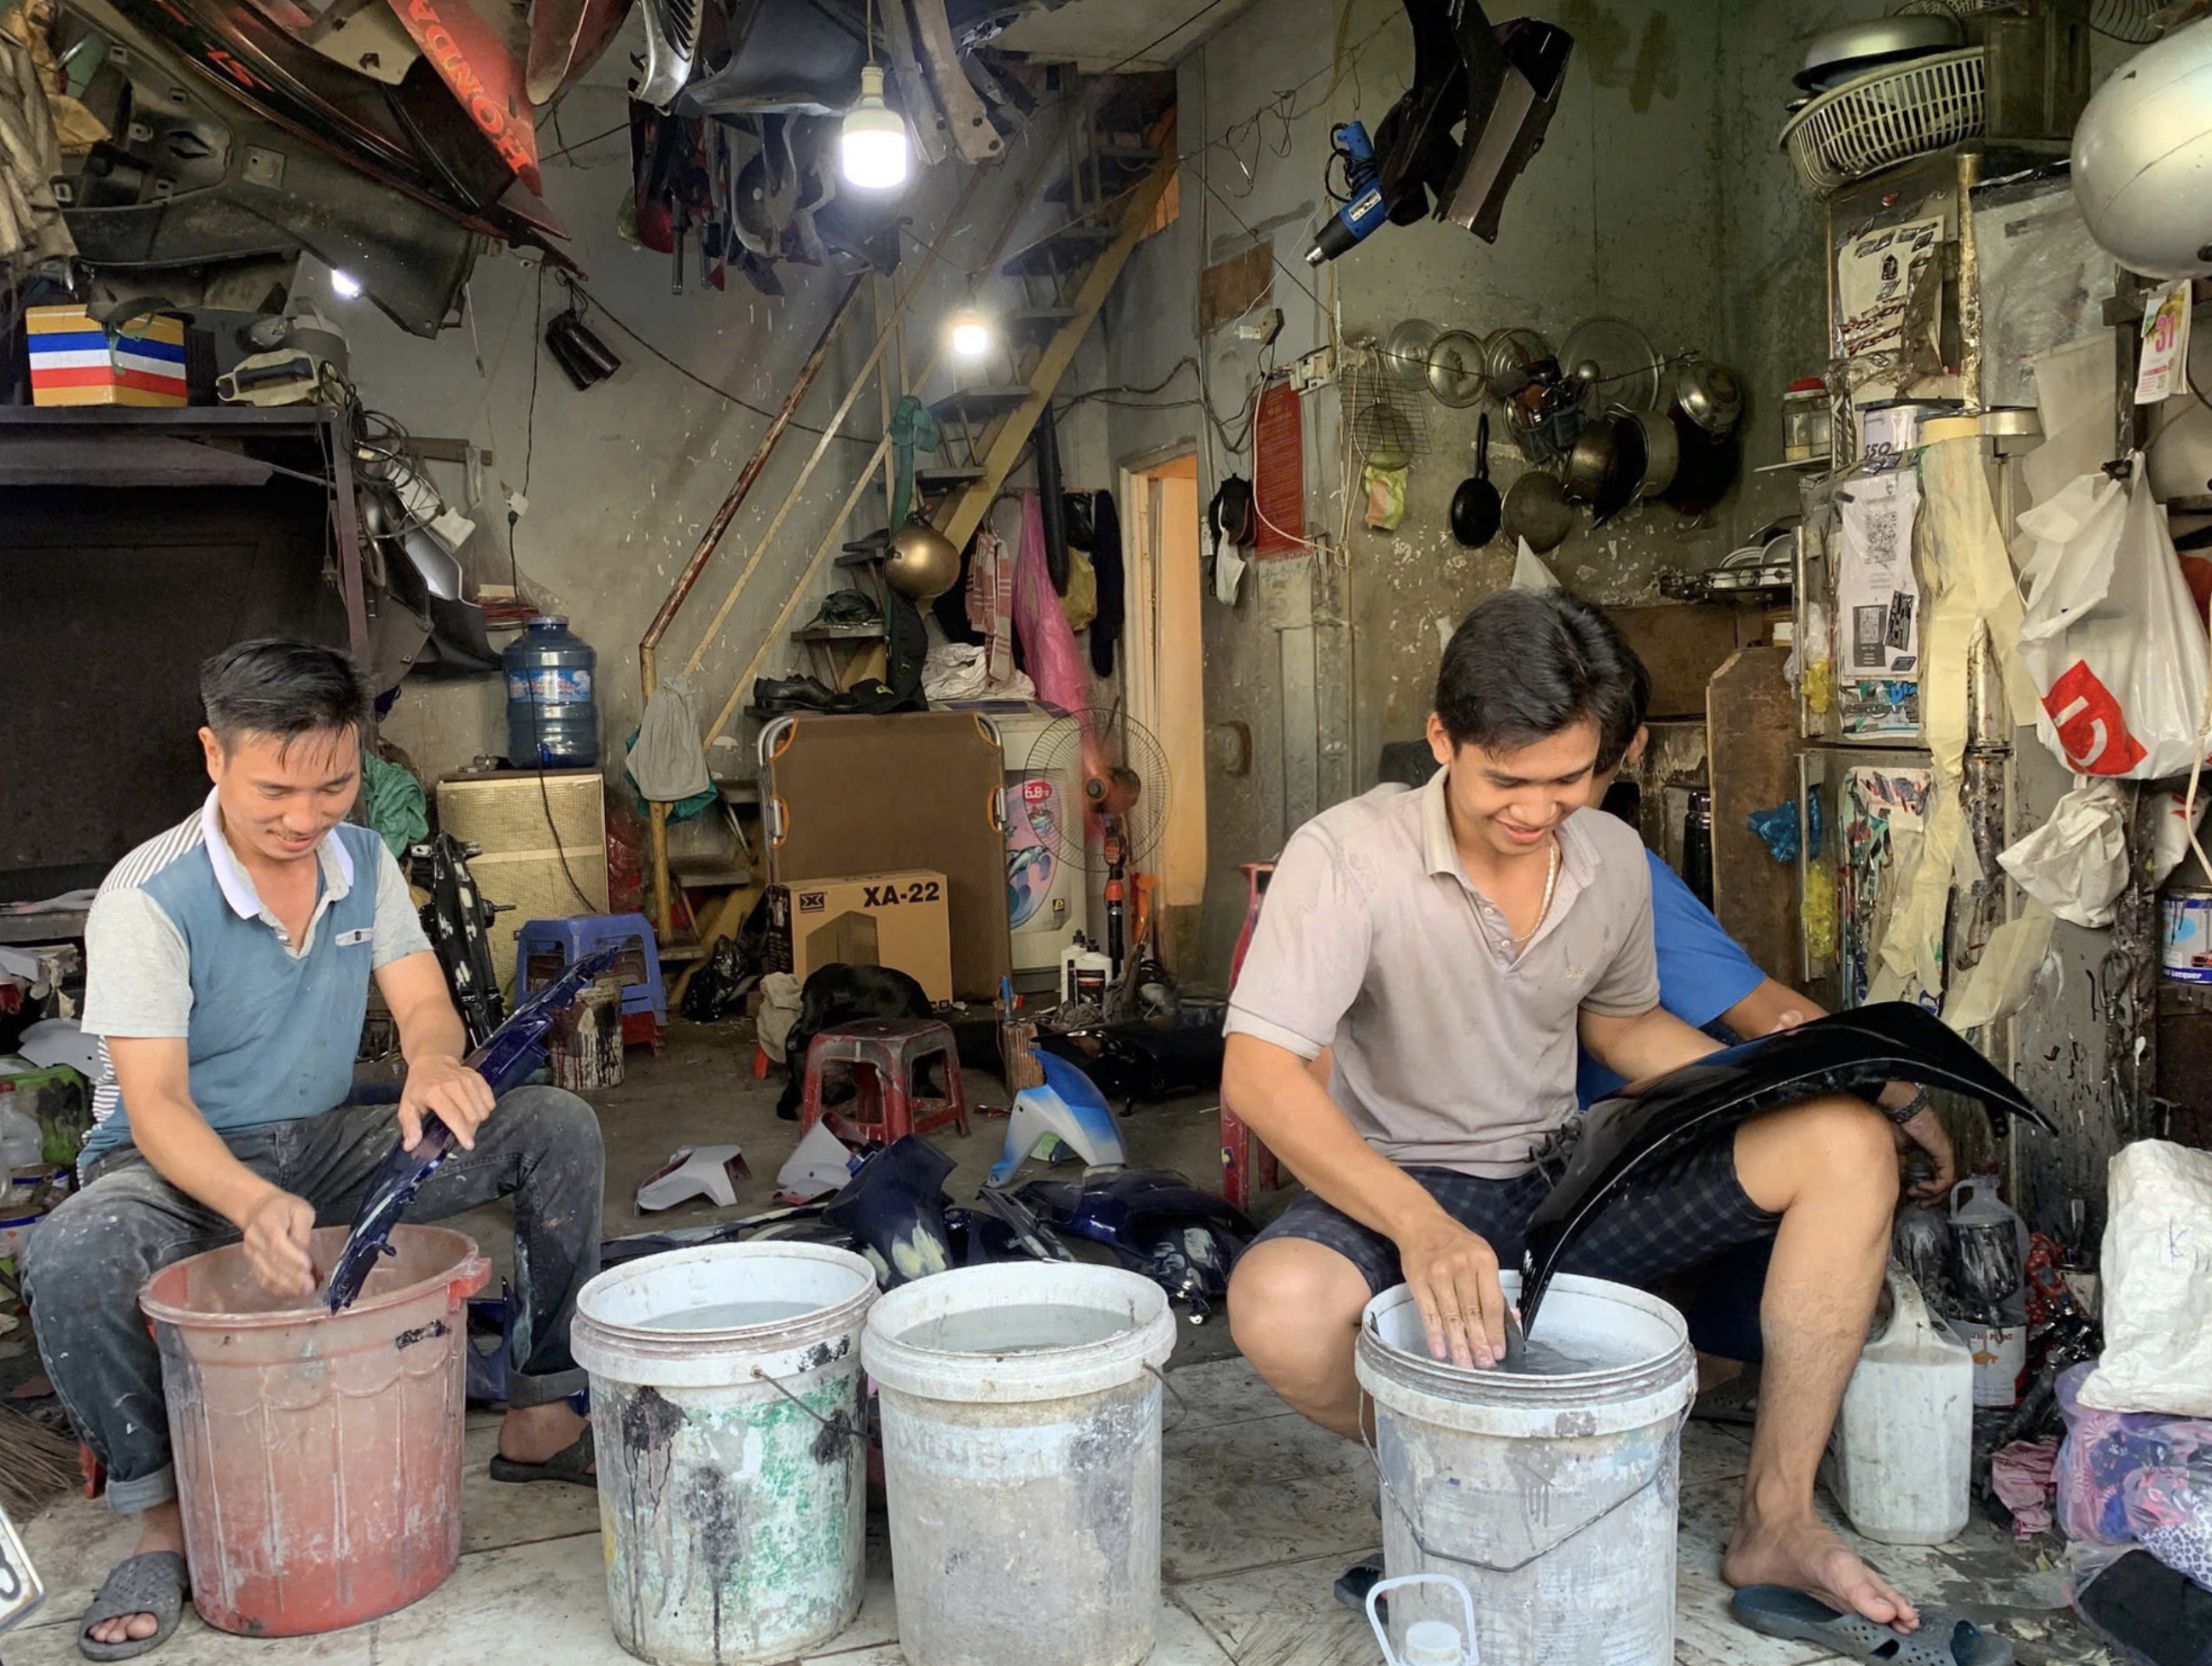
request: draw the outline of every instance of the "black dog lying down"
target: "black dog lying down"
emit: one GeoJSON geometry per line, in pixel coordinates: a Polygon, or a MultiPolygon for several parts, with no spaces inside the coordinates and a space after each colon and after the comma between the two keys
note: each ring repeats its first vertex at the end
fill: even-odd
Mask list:
{"type": "Polygon", "coordinates": [[[905,971],[873,965],[833,963],[811,972],[802,986],[799,1014],[786,1042],[787,1081],[776,1110],[784,1120],[798,1120],[804,1095],[806,1057],[813,1038],[823,1031],[860,1021],[876,1019],[930,1018],[933,1014],[933,1006],[920,983],[905,971]]]}

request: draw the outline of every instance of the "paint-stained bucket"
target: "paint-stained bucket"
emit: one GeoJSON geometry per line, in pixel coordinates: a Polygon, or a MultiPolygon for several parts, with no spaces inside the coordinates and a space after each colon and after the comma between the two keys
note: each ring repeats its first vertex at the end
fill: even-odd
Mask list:
{"type": "Polygon", "coordinates": [[[1176,1321],[1159,1286],[1121,1268],[1069,1263],[1015,1263],[958,1269],[927,1277],[886,1294],[868,1317],[864,1354],[879,1392],[901,1651],[912,1666],[1133,1666],[1152,1654],[1160,1599],[1162,1367],[1174,1347],[1176,1321]]]}
{"type": "Polygon", "coordinates": [[[2212,982],[2212,889],[2172,887],[2161,893],[2161,959],[2164,976],[2170,980],[2191,982],[2212,982]]]}
{"type": "MultiPolygon", "coordinates": [[[[1387,1575],[1443,1574],[1461,1578],[1473,1592],[1481,1660],[1488,1666],[1545,1666],[1564,1661],[1605,1662],[1605,1666],[1673,1666],[1680,1426],[1695,1392],[1695,1362],[1682,1316],[1656,1297],[1603,1280],[1564,1274],[1553,1283],[1529,1344],[1544,1374],[1465,1370],[1429,1359],[1418,1310],[1403,1285],[1379,1295],[1365,1309],[1356,1350],[1357,1377],[1374,1400],[1387,1575]]],[[[1403,1651],[1406,1627],[1422,1620],[1462,1620],[1458,1608],[1417,1588],[1393,1596],[1389,1615],[1394,1645],[1403,1651]]],[[[1519,1282],[1510,1272],[1503,1279],[1509,1302],[1519,1282]]]]}
{"type": "Polygon", "coordinates": [[[702,1246],[647,1257],[599,1274],[580,1292],[571,1351],[589,1375],[611,1623],[618,1643],[633,1655],[663,1666],[728,1666],[801,1657],[841,1632],[857,1614],[863,1584],[866,1442],[862,1418],[860,1333],[877,1290],[872,1268],[858,1256],[825,1245],[773,1243],[702,1246]]]}
{"type": "MultiPolygon", "coordinates": [[[[196,1606],[210,1626],[252,1637],[294,1636],[355,1626],[420,1600],[453,1572],[459,1553],[465,1413],[465,1305],[490,1272],[471,1239],[449,1230],[401,1225],[352,1307],[333,1316],[316,1296],[301,1304],[262,1291],[237,1244],[192,1256],[155,1273],[139,1296],[161,1353],[165,1396],[196,1606]]],[[[348,1234],[343,1226],[314,1231],[310,1253],[326,1275],[348,1234]]]]}

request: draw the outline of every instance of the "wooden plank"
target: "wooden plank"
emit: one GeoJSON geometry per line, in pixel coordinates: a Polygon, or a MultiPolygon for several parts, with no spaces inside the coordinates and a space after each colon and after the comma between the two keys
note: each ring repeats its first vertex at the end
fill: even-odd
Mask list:
{"type": "Polygon", "coordinates": [[[1714,861],[1714,911],[1721,924],[1770,977],[1793,983],[1800,962],[1796,865],[1777,861],[1747,824],[1749,815],[1795,800],[1797,789],[1793,691],[1784,672],[1787,651],[1770,647],[1738,650],[1714,674],[1705,693],[1714,861]]]}
{"type": "Polygon", "coordinates": [[[1706,714],[1706,686],[1711,677],[1746,639],[1739,629],[1740,617],[1757,624],[1757,613],[1731,605],[1675,603],[1609,608],[1607,613],[1643,660],[1653,680],[1653,691],[1648,715],[1656,719],[1704,718],[1706,714]]]}
{"type": "Polygon", "coordinates": [[[1201,271],[1200,295],[1201,334],[1208,333],[1256,308],[1271,293],[1273,270],[1272,242],[1259,240],[1241,252],[1201,271]]]}
{"type": "Polygon", "coordinates": [[[955,545],[965,549],[1026,445],[1038,414],[1054,392],[1128,259],[1143,237],[1174,170],[1164,164],[1127,196],[1115,240],[1088,269],[1069,302],[1079,313],[1045,347],[1030,379],[1031,392],[1027,400],[992,425],[981,448],[980,460],[988,476],[963,489],[939,511],[936,525],[955,545]]]}

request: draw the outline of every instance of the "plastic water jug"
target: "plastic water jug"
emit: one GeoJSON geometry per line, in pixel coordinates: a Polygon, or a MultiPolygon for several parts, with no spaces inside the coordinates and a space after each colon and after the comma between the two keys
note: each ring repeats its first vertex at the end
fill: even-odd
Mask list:
{"type": "Polygon", "coordinates": [[[1472,1594],[1462,1581],[1448,1575],[1422,1574],[1382,1580],[1370,1588],[1366,1604],[1368,1617],[1389,1666],[1479,1666],[1472,1594]],[[1393,1651],[1379,1601],[1390,1590],[1424,1584],[1443,1585],[1456,1592],[1462,1602],[1466,1623],[1464,1632],[1441,1620],[1416,1620],[1405,1627],[1402,1651],[1393,1651]]]}
{"type": "Polygon", "coordinates": [[[1993,1306],[2016,1292],[2022,1285],[2030,1237],[2027,1224],[1999,1199],[1994,1179],[1978,1177],[1960,1182],[1951,1191],[1948,1212],[1952,1238],[1952,1268],[1961,1297],[1978,1307],[1993,1306]]]}
{"type": "Polygon", "coordinates": [[[1887,1279],[1893,1310],[1887,1325],[1868,1342],[1848,1386],[1834,1429],[1829,1456],[1830,1487],[1856,1529],[1868,1538],[1891,1544],[1940,1544],[1956,1537],[1969,1522],[1975,1367],[1970,1350],[1946,1321],[1930,1311],[1915,1280],[1893,1262],[1887,1279]]]}
{"type": "Polygon", "coordinates": [[[568,631],[565,616],[538,616],[530,619],[522,633],[501,654],[507,690],[507,757],[517,769],[589,769],[599,762],[598,721],[595,701],[595,650],[568,631]]]}

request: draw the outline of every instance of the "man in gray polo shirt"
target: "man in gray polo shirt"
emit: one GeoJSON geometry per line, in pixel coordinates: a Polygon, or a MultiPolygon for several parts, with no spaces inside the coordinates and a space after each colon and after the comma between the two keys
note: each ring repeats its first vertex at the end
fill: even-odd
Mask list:
{"type": "MultiPolygon", "coordinates": [[[[1563,593],[1515,591],[1484,601],[1445,648],[1428,735],[1441,769],[1422,790],[1387,786],[1317,816],[1286,842],[1231,1004],[1222,1098],[1308,1187],[1241,1260],[1229,1289],[1232,1332],[1246,1356],[1287,1403],[1322,1425],[1356,1438],[1363,1415],[1352,1352],[1362,1307],[1402,1278],[1419,1305],[1433,1355],[1481,1369],[1504,1358],[1505,1304],[1498,1268],[1519,1262],[1527,1222],[1548,1189],[1535,1158],[1576,1108],[1577,1043],[1629,1081],[1674,1070],[1719,1045],[1660,1007],[1647,858],[1633,828],[1584,807],[1595,773],[1619,762],[1639,724],[1649,678],[1599,611],[1563,593]]],[[[1784,1584],[1904,1630],[1918,1624],[1913,1606],[1863,1564],[1814,1516],[1813,1480],[1881,1286],[1899,1174],[1888,1122],[1860,1100],[1832,1096],[1765,1115],[1673,1160],[1611,1204],[1566,1259],[1565,1269],[1650,1287],[1747,1241],[1776,1239],[1761,1307],[1765,1374],[1741,1511],[1722,1571],[1733,1584],[1784,1584]]]]}
{"type": "Polygon", "coordinates": [[[102,1037],[106,1068],[81,1169],[85,1183],[28,1240],[24,1275],[46,1371],[78,1432],[107,1468],[110,1505],[140,1517],[137,1552],[112,1572],[82,1620],[79,1645],[93,1659],[123,1659],[155,1647],[175,1626],[188,1581],[158,1354],[137,1298],[154,1271],[203,1250],[241,1242],[256,1280],[274,1296],[305,1306],[319,1285],[309,1235],[319,1221],[345,1224],[396,1140],[419,1140],[426,1115],[443,1119],[461,1146],[422,1189],[410,1214],[431,1220],[512,1194],[516,1219],[515,1363],[494,1477],[591,1481],[589,1433],[564,1398],[585,1385],[568,1348],[575,1293],[597,1269],[603,1156],[595,1114],[574,1094],[529,1086],[500,1097],[460,1061],[467,1040],[396,862],[374,832],[344,822],[357,797],[371,690],[350,660],[324,647],[264,640],[233,648],[204,668],[202,742],[214,790],[192,816],[126,856],[105,881],[89,917],[84,1029],[102,1037]],[[407,1072],[398,1105],[347,1105],[371,980],[394,1019],[407,1072]]]}

